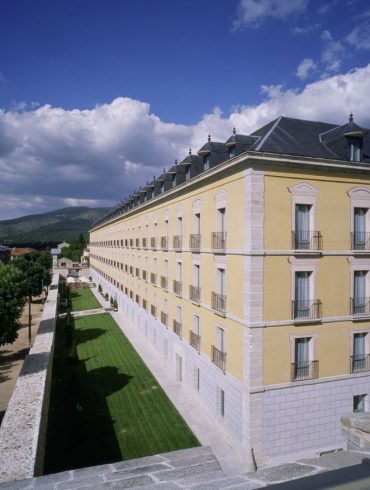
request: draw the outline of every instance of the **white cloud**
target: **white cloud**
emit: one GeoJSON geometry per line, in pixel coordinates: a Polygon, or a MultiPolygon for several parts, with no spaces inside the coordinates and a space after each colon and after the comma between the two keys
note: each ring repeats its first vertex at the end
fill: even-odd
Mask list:
{"type": "Polygon", "coordinates": [[[297,68],[296,75],[296,76],[302,80],[305,80],[309,75],[312,71],[316,70],[317,66],[315,62],[312,59],[307,58],[303,59],[297,68]]]}
{"type": "Polygon", "coordinates": [[[0,82],[1,82],[5,83],[6,81],[6,80],[3,74],[2,73],[1,71],[0,74],[0,82]]]}
{"type": "Polygon", "coordinates": [[[337,75],[306,85],[302,91],[285,89],[280,85],[267,85],[260,87],[265,99],[258,105],[233,107],[230,113],[225,115],[217,108],[202,117],[196,124],[189,126],[165,122],[150,111],[150,106],[142,101],[120,98],[88,110],[66,110],[45,105],[35,110],[13,111],[0,111],[0,179],[1,219],[50,210],[72,205],[111,206],[155,176],[173,164],[175,158],[182,160],[187,154],[189,146],[196,152],[205,142],[210,132],[213,141],[225,141],[230,135],[234,125],[240,133],[248,134],[281,115],[306,119],[327,121],[340,124],[346,121],[352,109],[358,124],[370,127],[370,64],[341,75],[337,75]]]}
{"type": "Polygon", "coordinates": [[[269,18],[271,18],[285,21],[293,15],[302,13],[307,7],[308,0],[239,0],[237,8],[237,16],[234,20],[232,26],[233,30],[237,30],[245,25],[257,27],[264,21],[269,18]]]}
{"type": "Polygon", "coordinates": [[[325,68],[324,76],[327,76],[329,74],[339,72],[343,58],[346,56],[346,48],[340,40],[336,41],[335,42],[329,30],[324,30],[321,37],[325,44],[321,57],[321,60],[325,68]]]}
{"type": "Polygon", "coordinates": [[[357,26],[346,36],[345,40],[352,46],[358,49],[370,50],[370,21],[368,20],[357,26]]]}
{"type": "Polygon", "coordinates": [[[310,24],[303,27],[301,27],[297,26],[292,29],[293,34],[304,35],[306,35],[310,33],[311,32],[315,31],[321,27],[321,24],[310,24]]]}

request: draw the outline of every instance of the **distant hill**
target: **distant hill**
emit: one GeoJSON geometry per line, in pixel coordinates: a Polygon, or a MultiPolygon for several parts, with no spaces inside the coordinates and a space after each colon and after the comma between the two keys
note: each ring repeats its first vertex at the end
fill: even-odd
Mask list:
{"type": "Polygon", "coordinates": [[[80,233],[87,234],[93,222],[105,214],[109,208],[69,207],[41,214],[36,214],[8,220],[0,221],[0,243],[11,245],[30,244],[55,244],[65,240],[71,240],[79,235],[80,233]]]}

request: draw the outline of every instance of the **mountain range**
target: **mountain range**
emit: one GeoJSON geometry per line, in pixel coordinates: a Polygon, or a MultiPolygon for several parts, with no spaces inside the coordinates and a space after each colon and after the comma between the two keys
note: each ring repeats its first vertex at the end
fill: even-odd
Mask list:
{"type": "Polygon", "coordinates": [[[69,241],[75,238],[81,233],[87,236],[89,230],[94,222],[105,214],[109,208],[70,207],[40,214],[29,215],[14,219],[0,221],[0,243],[7,245],[29,245],[56,244],[64,240],[69,241]]]}

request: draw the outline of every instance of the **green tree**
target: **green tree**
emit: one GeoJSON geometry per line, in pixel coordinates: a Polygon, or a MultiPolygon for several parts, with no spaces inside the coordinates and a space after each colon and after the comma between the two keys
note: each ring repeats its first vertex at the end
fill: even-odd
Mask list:
{"type": "Polygon", "coordinates": [[[20,326],[19,320],[22,314],[23,308],[26,302],[26,296],[24,288],[24,276],[22,272],[11,264],[6,266],[0,262],[0,345],[12,343],[17,339],[20,326]]]}
{"type": "Polygon", "coordinates": [[[80,262],[81,257],[84,249],[86,248],[87,242],[87,241],[83,234],[81,233],[77,238],[72,241],[69,247],[64,247],[61,251],[60,257],[65,257],[70,259],[75,262],[80,262]]]}

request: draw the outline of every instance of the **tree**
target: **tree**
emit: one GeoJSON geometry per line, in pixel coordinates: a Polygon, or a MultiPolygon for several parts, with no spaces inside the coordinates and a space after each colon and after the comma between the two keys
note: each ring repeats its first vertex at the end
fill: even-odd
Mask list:
{"type": "Polygon", "coordinates": [[[77,238],[72,241],[69,247],[63,247],[61,251],[60,257],[65,257],[70,259],[74,262],[80,262],[83,251],[86,247],[87,243],[87,241],[82,233],[77,237],[77,238]]]}
{"type": "Polygon", "coordinates": [[[5,266],[0,261],[0,345],[3,345],[14,342],[18,336],[18,331],[20,327],[20,323],[19,320],[22,314],[23,309],[26,302],[26,296],[24,288],[24,276],[22,272],[11,264],[5,266]]]}

